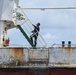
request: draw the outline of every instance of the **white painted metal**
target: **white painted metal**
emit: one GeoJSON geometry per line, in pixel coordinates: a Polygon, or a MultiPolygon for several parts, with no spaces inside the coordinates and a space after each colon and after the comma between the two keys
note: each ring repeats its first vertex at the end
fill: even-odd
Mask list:
{"type": "MultiPolygon", "coordinates": [[[[71,6],[71,7],[51,7],[51,8],[21,8],[21,9],[23,9],[23,10],[43,10],[44,11],[44,10],[62,10],[62,9],[74,9],[74,10],[76,9],[76,6],[71,6]]],[[[19,9],[20,9],[20,8],[19,9]]]]}
{"type": "Polygon", "coordinates": [[[3,21],[0,21],[0,47],[1,47],[3,42],[2,41],[4,28],[4,24],[3,21]]]}
{"type": "Polygon", "coordinates": [[[0,48],[2,46],[4,42],[3,41],[3,37],[5,41],[6,37],[7,39],[6,34],[7,36],[7,30],[16,26],[14,24],[16,19],[15,17],[14,19],[14,17],[16,13],[13,12],[16,10],[16,9],[18,5],[19,0],[0,0],[0,48]]]}
{"type": "Polygon", "coordinates": [[[60,64],[72,64],[76,63],[76,48],[70,48],[72,49],[67,48],[69,49],[61,48],[53,48],[49,50],[49,63],[60,64]]]}
{"type": "Polygon", "coordinates": [[[5,63],[6,62],[7,64],[9,60],[9,63],[11,59],[9,59],[9,51],[8,53],[7,49],[0,49],[0,64],[5,63]]]}
{"type": "Polygon", "coordinates": [[[0,20],[8,20],[12,21],[13,17],[13,12],[16,7],[17,7],[18,3],[19,0],[0,0],[0,20]]]}
{"type": "Polygon", "coordinates": [[[2,16],[2,15],[3,3],[4,0],[0,0],[0,21],[2,16]]]}
{"type": "Polygon", "coordinates": [[[2,15],[1,20],[12,20],[13,8],[13,1],[11,0],[3,0],[3,2],[2,6],[3,6],[2,10],[2,14],[0,15],[2,15]]]}
{"type": "Polygon", "coordinates": [[[29,58],[30,60],[34,60],[39,61],[37,60],[43,61],[44,60],[48,60],[48,50],[43,50],[37,49],[39,50],[36,49],[34,50],[29,50],[29,58]]]}

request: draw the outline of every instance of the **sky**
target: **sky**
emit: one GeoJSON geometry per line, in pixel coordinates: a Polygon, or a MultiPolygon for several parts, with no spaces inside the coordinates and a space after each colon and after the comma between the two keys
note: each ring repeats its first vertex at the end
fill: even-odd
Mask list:
{"type": "MultiPolygon", "coordinates": [[[[69,40],[70,42],[71,40],[72,44],[76,44],[76,16],[75,18],[76,14],[76,9],[72,9],[68,10],[64,9],[65,10],[44,10],[46,11],[38,10],[24,10],[25,13],[28,17],[32,23],[32,24],[36,24],[36,23],[40,22],[41,26],[40,24],[40,35],[42,35],[42,36],[46,42],[48,47],[50,47],[54,44],[61,44],[63,40],[64,42],[65,40],[65,42],[67,45],[69,40]]],[[[67,7],[76,6],[76,0],[19,0],[19,6],[21,6],[23,8],[44,8],[59,7],[67,7]]],[[[15,29],[8,30],[8,36],[10,39],[10,44],[15,44],[24,45],[28,46],[29,44],[22,34],[21,33],[17,28],[13,28],[15,29]]]]}

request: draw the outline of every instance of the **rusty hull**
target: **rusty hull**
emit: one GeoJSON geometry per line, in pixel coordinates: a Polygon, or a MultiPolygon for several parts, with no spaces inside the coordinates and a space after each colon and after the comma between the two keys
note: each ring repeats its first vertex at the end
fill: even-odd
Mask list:
{"type": "Polygon", "coordinates": [[[58,47],[44,48],[32,49],[24,47],[3,47],[5,48],[0,48],[0,67],[6,67],[4,66],[8,67],[6,66],[11,67],[15,66],[13,67],[18,66],[47,66],[45,65],[50,66],[64,66],[62,67],[69,66],[67,67],[71,66],[69,67],[75,67],[76,65],[76,47],[58,47]]]}
{"type": "Polygon", "coordinates": [[[6,68],[8,69],[4,68],[0,68],[0,75],[76,75],[76,68],[57,68],[53,67],[55,68],[6,68]]]}
{"type": "Polygon", "coordinates": [[[32,49],[24,47],[3,47],[5,48],[0,48],[0,75],[76,75],[76,47],[56,47],[44,48],[32,49]]]}

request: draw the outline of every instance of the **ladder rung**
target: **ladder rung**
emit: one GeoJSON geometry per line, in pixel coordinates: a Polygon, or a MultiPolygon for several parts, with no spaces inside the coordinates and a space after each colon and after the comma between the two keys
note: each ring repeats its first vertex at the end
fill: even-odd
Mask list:
{"type": "Polygon", "coordinates": [[[24,21],[21,25],[22,25],[30,19],[28,19],[24,21]]]}
{"type": "MultiPolygon", "coordinates": [[[[30,21],[30,19],[27,17],[27,15],[24,13],[24,11],[21,9],[22,12],[25,17],[25,20],[24,21],[22,21],[22,23],[20,25],[24,25],[26,23],[29,26],[32,31],[32,27],[29,25],[33,23],[30,21]],[[27,22],[28,21],[28,22],[27,22]]],[[[46,43],[40,34],[39,33],[41,40],[38,38],[39,42],[42,46],[46,46],[46,43]],[[43,40],[41,41],[41,40],[43,40]],[[43,43],[44,42],[44,44],[43,43]],[[43,41],[43,42],[42,41],[43,41]],[[45,44],[45,45],[44,44],[45,44]]],[[[28,40],[32,47],[34,46],[30,43],[30,41],[28,40]]],[[[39,46],[40,47],[40,45],[39,46]]],[[[23,35],[24,35],[24,34],[23,35]]],[[[36,34],[35,34],[36,35],[36,34]]],[[[38,44],[37,44],[38,45],[38,44]]]]}

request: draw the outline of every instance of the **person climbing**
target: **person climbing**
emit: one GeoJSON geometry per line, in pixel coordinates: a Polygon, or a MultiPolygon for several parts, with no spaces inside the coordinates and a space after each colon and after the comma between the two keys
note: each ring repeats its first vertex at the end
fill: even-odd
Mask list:
{"type": "Polygon", "coordinates": [[[35,24],[37,25],[32,24],[34,28],[34,30],[30,32],[34,33],[30,36],[31,42],[32,42],[35,47],[36,47],[38,35],[40,30],[40,26],[39,28],[40,24],[40,23],[35,24]],[[33,39],[34,37],[34,41],[33,39]],[[33,43],[33,42],[34,42],[35,43],[33,43]]]}

